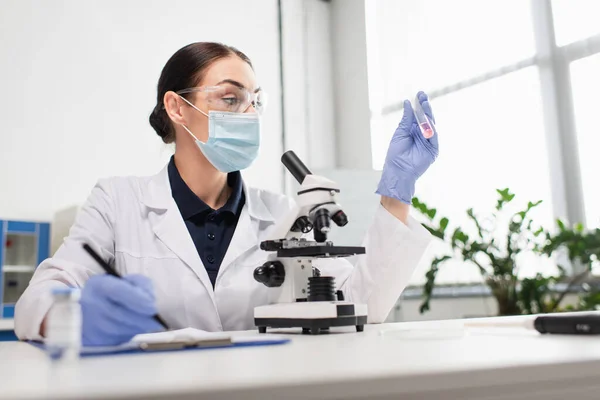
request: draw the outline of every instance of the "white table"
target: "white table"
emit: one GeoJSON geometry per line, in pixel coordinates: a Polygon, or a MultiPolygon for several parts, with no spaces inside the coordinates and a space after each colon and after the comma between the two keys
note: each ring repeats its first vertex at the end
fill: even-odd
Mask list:
{"type": "Polygon", "coordinates": [[[125,355],[82,359],[74,368],[54,366],[41,351],[25,343],[0,343],[0,398],[95,399],[99,398],[180,399],[204,398],[225,399],[353,399],[358,398],[381,399],[530,399],[549,400],[570,398],[579,400],[600,398],[600,337],[551,336],[523,330],[497,329],[460,331],[455,329],[456,321],[395,324],[367,326],[365,332],[315,336],[290,334],[293,343],[278,346],[152,354],[125,355]]]}

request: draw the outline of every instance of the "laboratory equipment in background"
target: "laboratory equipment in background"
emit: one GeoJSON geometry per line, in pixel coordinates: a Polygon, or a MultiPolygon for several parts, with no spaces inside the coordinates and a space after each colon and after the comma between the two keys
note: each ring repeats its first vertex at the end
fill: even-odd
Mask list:
{"type": "Polygon", "coordinates": [[[271,253],[265,263],[254,270],[254,279],[272,289],[270,300],[272,304],[256,307],[254,311],[255,323],[260,333],[265,333],[268,328],[288,328],[301,327],[303,333],[317,334],[329,331],[330,327],[347,326],[355,326],[357,331],[362,331],[367,321],[367,305],[344,301],[343,291],[336,290],[334,278],[329,276],[321,276],[320,271],[312,265],[315,259],[326,258],[347,257],[366,253],[364,247],[335,246],[327,239],[332,223],[340,227],[346,226],[348,218],[336,200],[336,194],[340,192],[338,185],[329,179],[312,174],[292,150],[282,155],[282,162],[300,184],[296,206],[278,223],[270,237],[260,244],[261,249],[271,253]],[[309,240],[303,236],[311,232],[315,240],[309,240]]]}
{"type": "Polygon", "coordinates": [[[13,318],[15,304],[26,288],[37,266],[45,259],[49,257],[50,245],[50,223],[4,220],[0,220],[0,318],[13,318]]]}
{"type": "Polygon", "coordinates": [[[81,307],[79,302],[81,293],[78,288],[63,287],[65,288],[56,288],[52,290],[53,303],[48,313],[46,325],[46,336],[45,343],[49,356],[54,359],[73,360],[79,358],[82,336],[82,316],[81,307]]]}
{"type": "Polygon", "coordinates": [[[414,114],[420,129],[423,135],[427,140],[434,136],[435,132],[435,125],[425,113],[417,96],[414,101],[414,107],[413,105],[414,114]]]}

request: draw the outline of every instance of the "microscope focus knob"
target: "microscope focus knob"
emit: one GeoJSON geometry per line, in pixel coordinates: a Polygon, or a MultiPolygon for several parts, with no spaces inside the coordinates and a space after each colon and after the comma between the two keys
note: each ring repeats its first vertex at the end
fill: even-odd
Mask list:
{"type": "Polygon", "coordinates": [[[313,226],[308,217],[304,216],[302,216],[295,221],[290,230],[293,232],[301,232],[305,234],[310,232],[313,228],[313,226]]]}
{"type": "Polygon", "coordinates": [[[255,269],[253,274],[254,278],[257,282],[261,283],[268,287],[278,287],[282,285],[284,281],[285,277],[285,270],[283,264],[279,261],[266,261],[262,266],[255,269]]]}

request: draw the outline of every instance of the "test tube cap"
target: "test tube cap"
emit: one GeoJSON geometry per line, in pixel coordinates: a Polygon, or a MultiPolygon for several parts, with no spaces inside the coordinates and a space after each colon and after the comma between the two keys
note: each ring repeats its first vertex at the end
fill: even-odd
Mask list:
{"type": "Polygon", "coordinates": [[[56,299],[66,299],[79,300],[81,295],[81,293],[80,289],[76,288],[68,287],[55,287],[57,288],[53,288],[51,292],[53,297],[56,299]]]}

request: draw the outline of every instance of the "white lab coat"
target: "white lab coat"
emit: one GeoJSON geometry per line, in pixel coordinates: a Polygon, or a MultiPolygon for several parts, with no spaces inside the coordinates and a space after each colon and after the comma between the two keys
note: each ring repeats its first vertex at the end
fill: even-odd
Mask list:
{"type": "MultiPolygon", "coordinates": [[[[103,272],[81,247],[83,241],[88,243],[114,265],[120,274],[143,274],[153,281],[159,313],[171,328],[192,327],[208,331],[253,329],[253,308],[268,303],[268,288],[253,279],[253,270],[267,260],[267,253],[259,249],[259,244],[291,208],[293,203],[286,196],[243,186],[246,198],[234,235],[219,270],[214,290],[194,244],[172,196],[167,171],[166,167],[153,177],[135,177],[113,178],[99,181],[79,213],[69,235],[53,257],[43,261],[36,271],[28,287],[17,303],[15,313],[15,331],[20,339],[39,339],[39,327],[51,304],[50,292],[52,287],[68,285],[82,288],[90,276],[103,272]]],[[[348,300],[368,304],[368,322],[383,322],[408,282],[430,240],[430,234],[411,217],[406,226],[380,205],[365,238],[366,255],[359,256],[355,266],[345,259],[318,260],[314,263],[324,275],[333,276],[348,300]]]]}

